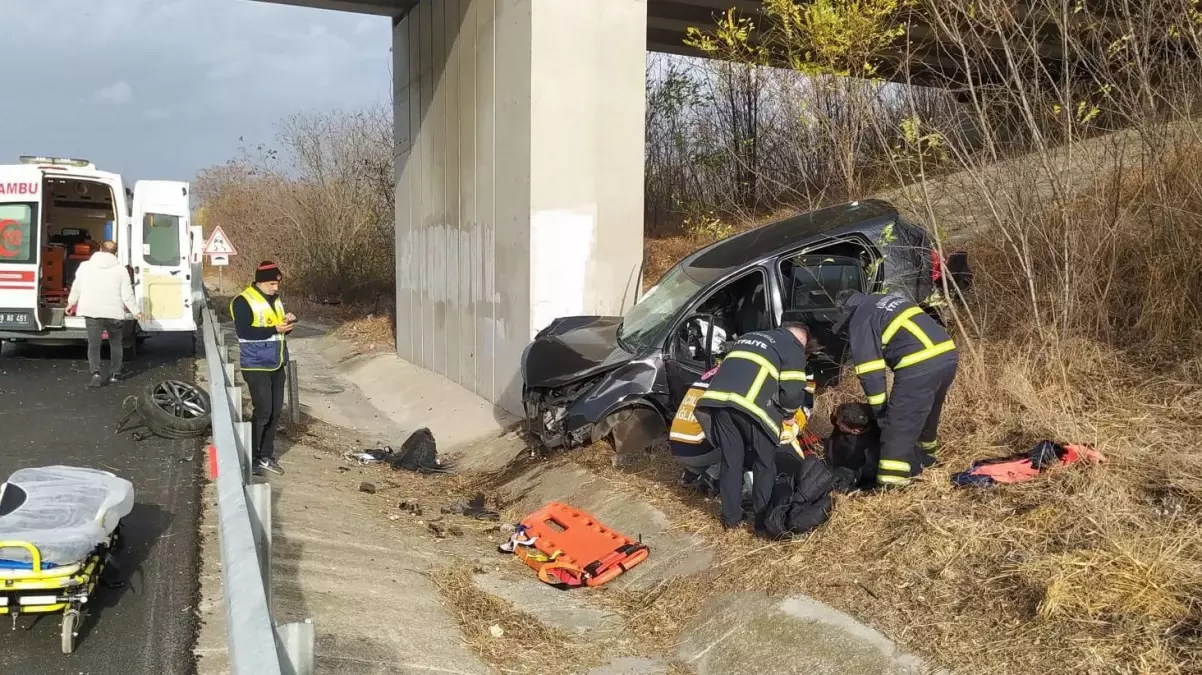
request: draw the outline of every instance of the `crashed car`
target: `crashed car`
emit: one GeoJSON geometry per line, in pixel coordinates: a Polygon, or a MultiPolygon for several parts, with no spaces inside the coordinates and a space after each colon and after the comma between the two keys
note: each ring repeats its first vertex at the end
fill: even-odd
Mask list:
{"type": "Polygon", "coordinates": [[[623,317],[578,316],[558,318],[537,334],[522,355],[523,398],[528,431],[547,449],[585,445],[611,436],[619,452],[652,444],[666,434],[667,425],[691,383],[720,359],[727,345],[747,333],[779,326],[783,318],[805,322],[822,349],[812,366],[820,385],[836,378],[846,351],[846,339],[831,330],[839,314],[834,300],[845,288],[869,292],[900,291],[939,319],[939,307],[944,306],[942,275],[947,273],[957,289],[965,290],[971,280],[965,253],[941,258],[924,230],[903,218],[892,204],[878,200],[862,200],[818,210],[743,232],[695,252],[666,272],[623,317]]]}

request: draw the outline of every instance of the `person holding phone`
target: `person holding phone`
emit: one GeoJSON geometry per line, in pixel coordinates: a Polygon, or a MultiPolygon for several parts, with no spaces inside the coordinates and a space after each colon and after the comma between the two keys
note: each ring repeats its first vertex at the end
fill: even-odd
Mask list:
{"type": "Polygon", "coordinates": [[[286,384],[286,364],[289,358],[286,337],[293,329],[297,320],[296,316],[285,311],[278,294],[283,274],[273,261],[263,261],[256,269],[254,283],[233,299],[229,306],[240,348],[240,366],[251,395],[252,405],[252,466],[256,475],[261,475],[263,470],[282,475],[283,471],[276,458],[274,442],[282,411],[286,384]]]}

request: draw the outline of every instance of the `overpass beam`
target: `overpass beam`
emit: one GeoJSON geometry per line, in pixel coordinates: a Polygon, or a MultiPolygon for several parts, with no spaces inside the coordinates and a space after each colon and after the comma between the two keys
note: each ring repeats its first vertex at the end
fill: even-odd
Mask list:
{"type": "Polygon", "coordinates": [[[443,375],[511,412],[520,412],[520,357],[531,336],[559,315],[620,314],[636,297],[642,257],[647,0],[423,0],[394,24],[394,102],[396,155],[397,345],[399,357],[443,375]]]}

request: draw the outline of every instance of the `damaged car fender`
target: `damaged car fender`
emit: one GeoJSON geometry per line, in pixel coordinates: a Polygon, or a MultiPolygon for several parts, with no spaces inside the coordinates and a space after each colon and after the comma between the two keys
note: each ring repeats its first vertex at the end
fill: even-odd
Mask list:
{"type": "Polygon", "coordinates": [[[605,375],[583,396],[568,408],[564,424],[565,432],[572,438],[580,438],[586,442],[596,442],[610,433],[613,428],[615,414],[634,406],[650,409],[662,418],[667,394],[666,384],[663,380],[663,368],[657,355],[646,359],[633,361],[605,375]]]}
{"type": "Polygon", "coordinates": [[[657,399],[666,399],[666,387],[662,379],[662,368],[656,361],[658,356],[631,361],[603,374],[554,389],[527,389],[525,396],[526,412],[529,431],[540,439],[546,448],[573,447],[590,444],[609,433],[611,427],[606,423],[609,417],[631,406],[641,406],[663,416],[657,399]]]}

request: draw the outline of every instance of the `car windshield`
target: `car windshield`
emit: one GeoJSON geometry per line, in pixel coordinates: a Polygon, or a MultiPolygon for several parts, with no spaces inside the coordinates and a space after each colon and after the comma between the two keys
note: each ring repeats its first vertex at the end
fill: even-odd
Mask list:
{"type": "Polygon", "coordinates": [[[635,352],[647,348],[668,322],[680,312],[702,289],[703,285],[686,274],[682,266],[678,265],[668,272],[657,285],[648,291],[641,300],[626,313],[618,335],[620,341],[626,349],[635,352]]]}

